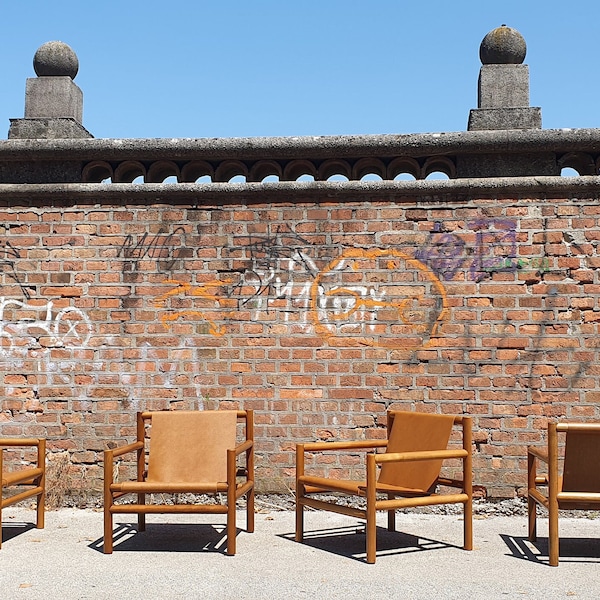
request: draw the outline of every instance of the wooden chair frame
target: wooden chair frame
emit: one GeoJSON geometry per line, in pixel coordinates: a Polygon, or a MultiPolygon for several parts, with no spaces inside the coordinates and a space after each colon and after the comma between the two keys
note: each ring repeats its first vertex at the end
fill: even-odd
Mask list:
{"type": "Polygon", "coordinates": [[[1,480],[0,491],[0,549],[2,545],[2,509],[32,497],[37,497],[36,508],[36,527],[40,529],[44,528],[45,490],[45,477],[46,471],[45,464],[46,444],[45,439],[38,439],[30,438],[24,439],[0,438],[0,476],[1,480]],[[36,466],[9,472],[4,472],[3,452],[4,448],[17,448],[20,447],[37,447],[37,453],[36,466]],[[4,497],[4,490],[13,486],[24,486],[28,488],[11,496],[4,497]]]}
{"type": "Polygon", "coordinates": [[[237,411],[237,421],[245,424],[245,441],[227,450],[227,481],[212,485],[200,484],[192,487],[188,484],[165,483],[159,484],[146,481],[147,472],[146,457],[146,424],[152,420],[152,412],[137,412],[137,438],[136,442],[104,452],[104,553],[109,554],[113,552],[113,514],[133,513],[138,515],[138,531],[144,531],[146,526],[145,514],[163,514],[167,513],[184,514],[227,514],[226,532],[227,542],[227,555],[234,555],[236,551],[236,502],[241,497],[247,494],[246,511],[246,530],[250,533],[254,531],[254,443],[253,410],[237,411]],[[146,504],[146,495],[155,493],[166,494],[186,493],[201,494],[212,494],[225,493],[227,502],[218,504],[146,504]],[[137,480],[130,486],[126,483],[118,483],[113,480],[115,459],[132,452],[136,452],[137,470],[137,480]],[[116,504],[115,500],[131,493],[137,494],[137,504],[116,504]],[[245,454],[245,465],[243,469],[238,469],[237,460],[241,454],[245,454]],[[244,477],[243,483],[237,483],[237,476],[244,477]]]}
{"type": "MultiPolygon", "coordinates": [[[[462,416],[455,416],[453,425],[460,425],[462,432],[462,448],[430,451],[393,453],[376,453],[376,449],[386,449],[387,440],[335,442],[320,442],[297,444],[296,453],[296,520],[295,539],[299,542],[303,542],[304,530],[304,506],[325,510],[366,520],[366,562],[372,564],[376,559],[376,511],[387,511],[388,517],[387,523],[389,531],[395,531],[395,510],[404,508],[455,503],[462,503],[464,508],[464,550],[472,550],[473,544],[472,521],[472,417],[462,416]],[[463,480],[438,477],[436,484],[460,489],[460,493],[448,494],[438,494],[433,492],[426,495],[407,494],[402,491],[385,488],[386,499],[380,499],[377,483],[377,470],[380,465],[387,463],[431,460],[432,459],[461,459],[463,469],[463,480]],[[333,451],[366,451],[366,476],[365,493],[360,495],[366,497],[366,508],[362,509],[342,505],[332,502],[310,497],[309,494],[322,493],[333,491],[352,494],[342,481],[305,475],[305,453],[333,451]]],[[[395,415],[399,411],[388,411],[388,439],[395,415]]]]}
{"type": "Polygon", "coordinates": [[[598,510],[600,506],[600,493],[580,491],[562,491],[562,478],[559,472],[559,452],[558,437],[559,433],[579,432],[597,436],[600,445],[600,423],[548,423],[548,431],[547,450],[537,447],[528,447],[528,533],[530,541],[537,541],[537,505],[541,506],[548,510],[549,528],[548,541],[550,566],[559,566],[559,541],[558,522],[560,509],[579,510],[598,510]],[[545,463],[547,474],[537,474],[538,462],[545,463]],[[537,487],[547,487],[546,496],[537,487]]]}

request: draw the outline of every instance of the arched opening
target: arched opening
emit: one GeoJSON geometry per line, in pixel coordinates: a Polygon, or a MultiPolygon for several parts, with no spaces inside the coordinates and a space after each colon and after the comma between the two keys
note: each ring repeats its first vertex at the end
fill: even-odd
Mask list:
{"type": "Polygon", "coordinates": [[[367,173],[361,177],[360,181],[383,181],[383,179],[379,174],[373,173],[367,173]]]}
{"type": "Polygon", "coordinates": [[[93,161],[85,166],[82,173],[82,181],[85,183],[112,183],[113,170],[110,164],[104,161],[93,161]]]}
{"type": "Polygon", "coordinates": [[[335,159],[331,159],[323,162],[320,166],[318,172],[318,178],[322,181],[349,181],[351,176],[352,170],[348,162],[344,160],[335,159]]]}
{"type": "Polygon", "coordinates": [[[296,181],[301,182],[313,182],[316,180],[315,179],[314,175],[310,174],[304,174],[299,176],[296,180],[296,181]]]}
{"type": "Polygon", "coordinates": [[[427,175],[426,180],[448,180],[449,176],[445,173],[440,171],[433,171],[427,175]]]}
{"type": "Polygon", "coordinates": [[[417,179],[416,178],[412,173],[408,173],[404,172],[405,173],[400,173],[394,177],[394,181],[414,181],[417,179]]]}
{"type": "Polygon", "coordinates": [[[244,175],[236,175],[230,178],[228,182],[229,183],[246,183],[246,176],[244,175]]]}
{"type": "Polygon", "coordinates": [[[561,169],[560,175],[563,177],[576,177],[580,176],[579,172],[575,169],[571,167],[565,167],[561,169]]]}

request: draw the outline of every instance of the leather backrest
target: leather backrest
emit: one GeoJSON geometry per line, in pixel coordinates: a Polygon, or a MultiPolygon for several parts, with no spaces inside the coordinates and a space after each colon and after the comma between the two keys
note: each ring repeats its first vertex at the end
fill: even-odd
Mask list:
{"type": "Polygon", "coordinates": [[[236,411],[161,411],[152,413],[152,425],[150,433],[150,448],[148,462],[148,474],[147,481],[170,483],[204,483],[227,482],[227,468],[226,450],[235,448],[237,416],[236,411]]]}
{"type": "MultiPolygon", "coordinates": [[[[386,453],[394,453],[433,450],[443,450],[447,448],[454,421],[454,416],[414,412],[393,411],[393,425],[390,433],[386,453]]],[[[425,461],[402,463],[383,463],[378,481],[386,484],[420,490],[426,492],[433,487],[439,475],[443,460],[429,460],[425,461]]]]}
{"type": "Polygon", "coordinates": [[[568,430],[566,435],[565,456],[563,471],[563,491],[600,493],[600,432],[568,430]]]}

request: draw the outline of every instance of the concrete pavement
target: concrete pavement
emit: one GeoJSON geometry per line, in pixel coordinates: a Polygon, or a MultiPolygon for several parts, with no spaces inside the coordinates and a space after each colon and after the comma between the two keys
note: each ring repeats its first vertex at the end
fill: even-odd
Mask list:
{"type": "Polygon", "coordinates": [[[539,520],[540,542],[531,545],[526,539],[526,516],[479,517],[474,520],[475,549],[471,552],[462,551],[462,517],[415,513],[397,515],[398,533],[387,533],[384,514],[379,516],[377,564],[364,563],[364,529],[358,520],[334,514],[309,511],[306,515],[306,543],[293,542],[294,512],[263,509],[257,514],[255,534],[246,534],[243,512],[238,515],[237,555],[232,557],[225,556],[224,515],[149,515],[146,533],[135,532],[135,515],[115,516],[115,554],[102,554],[102,511],[63,508],[46,514],[46,529],[38,530],[33,527],[34,511],[13,506],[3,511],[3,544],[0,553],[0,598],[5,599],[103,599],[136,600],[181,598],[238,599],[366,599],[401,598],[412,599],[453,598],[468,599],[520,598],[545,600],[561,598],[596,599],[600,592],[600,519],[570,518],[561,519],[561,564],[556,569],[547,565],[547,520],[539,520]]]}

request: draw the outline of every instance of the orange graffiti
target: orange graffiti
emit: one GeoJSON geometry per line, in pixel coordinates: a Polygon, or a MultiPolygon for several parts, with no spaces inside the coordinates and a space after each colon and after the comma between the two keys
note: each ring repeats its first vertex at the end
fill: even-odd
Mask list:
{"type": "MultiPolygon", "coordinates": [[[[165,302],[168,298],[182,294],[200,298],[210,302],[215,302],[222,306],[229,308],[234,307],[237,305],[235,300],[218,294],[218,292],[226,285],[230,284],[232,280],[226,279],[222,281],[216,279],[208,281],[199,286],[193,286],[191,283],[177,280],[167,280],[162,283],[177,286],[155,299],[155,305],[164,307],[165,302]]],[[[216,336],[223,336],[226,331],[225,326],[219,325],[207,316],[205,311],[194,309],[184,309],[169,313],[161,316],[161,320],[166,328],[171,323],[184,318],[205,320],[209,326],[209,333],[216,336]]],[[[225,318],[232,316],[231,311],[224,314],[225,318]]]]}
{"type": "Polygon", "coordinates": [[[398,250],[386,249],[358,249],[352,248],[345,251],[318,274],[311,287],[311,316],[317,333],[328,338],[351,334],[362,334],[357,338],[361,344],[382,347],[425,346],[448,315],[447,298],[445,288],[436,276],[426,265],[398,250]],[[381,318],[376,321],[373,316],[376,312],[381,318]]]}

